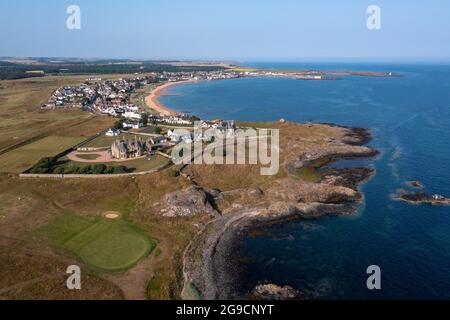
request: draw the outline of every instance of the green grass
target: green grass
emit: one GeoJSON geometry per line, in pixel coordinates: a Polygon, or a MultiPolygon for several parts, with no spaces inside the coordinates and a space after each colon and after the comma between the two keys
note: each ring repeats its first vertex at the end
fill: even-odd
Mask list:
{"type": "Polygon", "coordinates": [[[36,141],[13,150],[2,155],[0,155],[0,172],[4,172],[19,173],[24,171],[32,166],[42,158],[50,156],[54,156],[64,151],[81,142],[85,138],[79,137],[49,136],[36,141]]]}
{"type": "Polygon", "coordinates": [[[86,218],[70,214],[62,214],[45,226],[38,230],[38,235],[45,238],[54,245],[69,251],[78,256],[81,260],[95,269],[113,272],[126,270],[132,267],[141,259],[151,253],[156,246],[156,241],[149,238],[140,230],[128,222],[121,220],[108,220],[101,218],[86,218]]]}
{"type": "Polygon", "coordinates": [[[77,157],[85,160],[94,160],[100,157],[100,155],[98,154],[93,153],[91,154],[77,154],[77,157]]]}
{"type": "Polygon", "coordinates": [[[121,133],[120,135],[115,137],[111,137],[104,135],[102,135],[83,146],[83,147],[96,148],[109,148],[116,140],[123,139],[131,139],[135,137],[135,135],[131,134],[124,132],[126,133],[121,133]]]}

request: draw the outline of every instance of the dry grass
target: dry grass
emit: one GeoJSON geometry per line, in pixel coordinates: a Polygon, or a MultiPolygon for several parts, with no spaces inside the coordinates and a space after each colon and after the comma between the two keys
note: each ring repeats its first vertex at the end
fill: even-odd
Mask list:
{"type": "Polygon", "coordinates": [[[0,81],[0,151],[28,141],[34,138],[47,135],[90,136],[102,130],[113,122],[113,120],[105,117],[100,118],[91,114],[83,112],[77,109],[52,111],[54,110],[44,111],[40,110],[40,106],[47,101],[52,91],[63,85],[77,85],[85,81],[86,76],[69,76],[65,77],[50,77],[4,81],[0,81]]]}

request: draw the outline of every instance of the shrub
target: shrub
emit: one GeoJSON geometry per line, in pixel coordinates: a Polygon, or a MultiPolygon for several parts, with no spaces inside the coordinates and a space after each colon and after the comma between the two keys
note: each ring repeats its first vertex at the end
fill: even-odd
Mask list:
{"type": "Polygon", "coordinates": [[[127,168],[124,166],[116,166],[118,167],[114,167],[113,173],[116,174],[128,173],[127,172],[127,168]]]}
{"type": "Polygon", "coordinates": [[[112,174],[114,171],[114,167],[110,166],[108,166],[105,171],[104,173],[108,174],[112,174]]]}
{"type": "Polygon", "coordinates": [[[54,171],[55,174],[63,174],[65,173],[65,169],[62,167],[57,167],[54,171]]]}
{"type": "Polygon", "coordinates": [[[39,174],[48,173],[50,172],[52,167],[55,163],[57,159],[52,157],[45,157],[40,160],[30,169],[30,173],[34,173],[39,174]]]}
{"type": "Polygon", "coordinates": [[[49,172],[50,170],[49,168],[39,167],[33,167],[30,171],[30,173],[37,174],[44,174],[49,172]]]}
{"type": "Polygon", "coordinates": [[[72,173],[77,174],[79,174],[81,170],[81,168],[79,167],[76,167],[72,168],[72,173]]]}
{"type": "Polygon", "coordinates": [[[106,169],[106,165],[102,164],[97,164],[92,167],[92,173],[95,174],[102,174],[104,173],[106,169]]]}
{"type": "Polygon", "coordinates": [[[171,170],[169,173],[169,176],[175,178],[175,177],[179,177],[180,176],[180,172],[175,170],[171,170]]]}
{"type": "Polygon", "coordinates": [[[92,173],[92,169],[90,165],[83,167],[80,169],[80,174],[90,174],[92,173]]]}

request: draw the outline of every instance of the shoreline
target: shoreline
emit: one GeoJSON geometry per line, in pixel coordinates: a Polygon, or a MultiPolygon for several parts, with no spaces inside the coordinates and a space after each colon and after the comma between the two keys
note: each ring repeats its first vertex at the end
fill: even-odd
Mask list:
{"type": "MultiPolygon", "coordinates": [[[[374,171],[368,170],[365,174],[364,179],[353,181],[344,175],[342,178],[352,186],[356,193],[353,197],[340,196],[329,201],[315,200],[289,204],[272,201],[268,207],[250,206],[224,214],[212,221],[193,241],[185,254],[183,263],[184,289],[188,285],[195,288],[200,294],[199,298],[207,300],[248,299],[247,293],[242,292],[243,287],[239,280],[241,264],[239,260],[240,256],[235,254],[239,251],[241,240],[248,235],[249,231],[269,225],[305,219],[316,219],[331,215],[341,216],[354,214],[358,209],[358,205],[364,201],[364,196],[358,188],[374,175],[374,171]]],[[[346,145],[365,145],[370,139],[370,134],[368,130],[357,128],[348,128],[349,135],[341,138],[346,145]]],[[[376,150],[369,149],[373,151],[358,155],[353,153],[338,152],[330,150],[332,154],[317,154],[318,158],[326,159],[328,163],[351,157],[374,157],[378,154],[376,150]]],[[[301,293],[303,288],[295,288],[301,293]]],[[[289,285],[289,283],[283,283],[278,285],[289,285]]]]}
{"type": "Polygon", "coordinates": [[[170,88],[178,85],[199,82],[195,80],[187,80],[185,81],[169,82],[163,83],[165,84],[160,85],[150,92],[150,94],[145,98],[145,102],[147,106],[151,109],[156,111],[162,116],[173,116],[179,113],[160,102],[159,98],[164,95],[164,91],[170,88]]]}
{"type": "MultiPolygon", "coordinates": [[[[399,74],[390,74],[383,72],[368,72],[346,71],[319,71],[315,73],[319,74],[326,77],[321,79],[314,79],[306,78],[310,75],[310,71],[304,71],[302,72],[283,72],[279,74],[242,75],[241,77],[290,77],[297,80],[314,80],[318,81],[341,80],[343,79],[335,79],[336,76],[351,76],[374,77],[395,78],[402,76],[399,74]]],[[[180,113],[162,104],[159,98],[164,95],[164,91],[169,88],[177,85],[200,82],[210,80],[181,80],[183,81],[170,82],[166,82],[158,86],[153,90],[150,93],[145,99],[145,103],[147,107],[157,112],[162,116],[174,116],[180,113]]],[[[220,79],[224,81],[229,79],[220,79]]]]}

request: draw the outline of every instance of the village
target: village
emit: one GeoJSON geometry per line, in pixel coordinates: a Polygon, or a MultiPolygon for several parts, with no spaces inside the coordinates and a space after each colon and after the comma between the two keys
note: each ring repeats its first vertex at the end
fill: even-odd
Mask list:
{"type": "MultiPolygon", "coordinates": [[[[201,120],[196,116],[185,114],[162,115],[157,113],[146,106],[139,106],[133,103],[132,95],[135,91],[149,87],[154,89],[163,83],[186,81],[205,81],[238,78],[242,76],[241,72],[219,71],[213,72],[165,72],[108,80],[104,80],[100,78],[89,78],[78,86],[65,86],[54,91],[46,103],[41,106],[41,110],[54,110],[72,108],[79,108],[84,111],[111,117],[117,118],[116,123],[110,128],[81,144],[61,158],[64,165],[51,169],[49,173],[66,174],[88,172],[85,168],[90,165],[105,165],[104,172],[109,173],[113,172],[116,165],[122,166],[125,170],[119,170],[120,174],[128,168],[140,171],[152,170],[159,165],[165,165],[172,160],[169,155],[172,148],[179,144],[189,144],[195,142],[209,143],[213,141],[216,135],[210,132],[216,132],[220,135],[230,137],[234,135],[236,128],[235,120],[201,120]],[[202,128],[201,134],[194,134],[193,128],[194,124],[202,128]]],[[[42,168],[37,167],[34,171],[39,172],[42,168]]]]}

